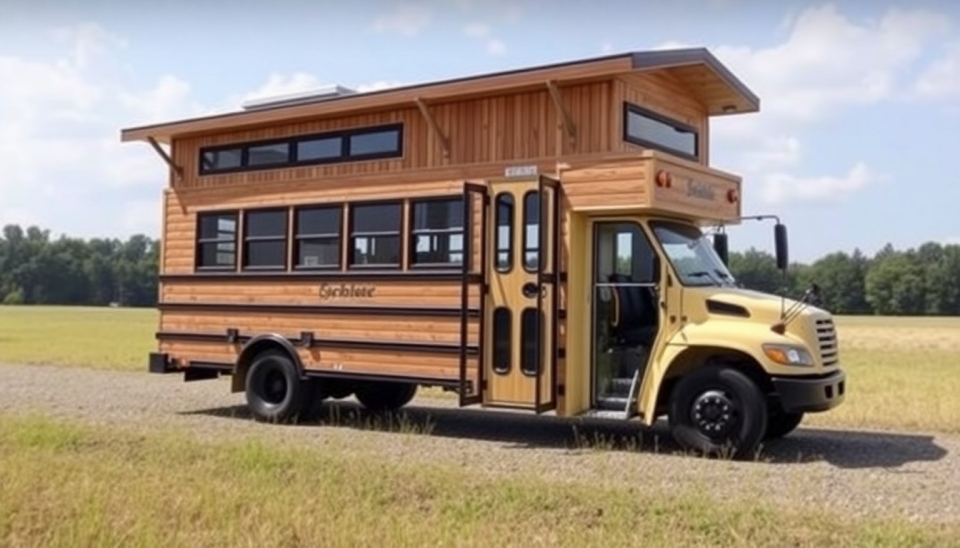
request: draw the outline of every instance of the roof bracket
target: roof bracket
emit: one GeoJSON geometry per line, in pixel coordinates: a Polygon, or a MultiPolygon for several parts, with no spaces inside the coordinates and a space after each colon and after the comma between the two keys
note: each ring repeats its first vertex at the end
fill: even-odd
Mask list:
{"type": "Polygon", "coordinates": [[[571,144],[575,142],[576,136],[576,128],[571,115],[563,103],[561,95],[555,80],[547,80],[546,85],[553,101],[555,109],[562,122],[562,126],[566,131],[567,135],[570,140],[571,144]]]}
{"type": "Polygon", "coordinates": [[[172,159],[160,146],[154,137],[148,135],[147,140],[158,154],[159,154],[172,170],[177,174],[178,180],[183,181],[184,172],[182,167],[174,163],[172,159]]]}
{"type": "Polygon", "coordinates": [[[422,115],[427,122],[435,136],[440,142],[443,149],[443,154],[446,159],[450,156],[450,140],[443,132],[438,123],[431,113],[426,105],[421,98],[417,97],[414,100],[422,115]]]}

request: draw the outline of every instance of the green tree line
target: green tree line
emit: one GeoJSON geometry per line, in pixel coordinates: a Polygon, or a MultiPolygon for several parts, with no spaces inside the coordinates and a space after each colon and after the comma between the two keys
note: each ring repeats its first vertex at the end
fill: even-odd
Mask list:
{"type": "Polygon", "coordinates": [[[153,306],[157,300],[159,242],[142,235],[135,235],[124,241],[116,239],[80,239],[63,236],[52,240],[49,231],[32,226],[25,230],[17,225],[6,225],[0,236],[0,304],[106,305],[114,302],[124,306],[153,306]]]}
{"type": "Polygon", "coordinates": [[[835,314],[880,315],[960,315],[960,245],[943,245],[932,241],[915,248],[896,250],[889,243],[870,258],[857,249],[853,253],[835,252],[824,256],[810,264],[791,264],[786,274],[776,269],[775,259],[771,254],[754,249],[729,253],[729,265],[731,272],[743,287],[774,293],[785,291],[788,296],[798,298],[814,283],[820,287],[823,307],[835,314]]]}
{"type": "MultiPolygon", "coordinates": [[[[870,258],[859,251],[831,253],[809,264],[792,264],[785,275],[777,269],[773,255],[754,249],[730,253],[730,268],[741,287],[798,297],[814,282],[820,287],[824,307],[837,314],[896,315],[960,315],[960,245],[943,245],[931,242],[905,250],[896,250],[889,244],[870,258]]],[[[35,227],[23,228],[17,225],[7,225],[0,236],[0,304],[40,304],[154,306],[157,300],[159,240],[136,234],[125,241],[117,239],[82,239],[66,237],[51,239],[48,231],[35,227]]]]}

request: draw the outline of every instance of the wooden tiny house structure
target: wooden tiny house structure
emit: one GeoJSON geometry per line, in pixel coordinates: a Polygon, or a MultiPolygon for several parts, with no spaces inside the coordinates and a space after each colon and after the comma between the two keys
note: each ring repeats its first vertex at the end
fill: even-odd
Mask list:
{"type": "MultiPolygon", "coordinates": [[[[395,407],[407,402],[417,385],[444,385],[459,391],[462,405],[506,406],[571,416],[597,409],[598,325],[617,330],[617,320],[599,319],[595,292],[611,281],[597,279],[601,262],[632,261],[631,266],[651,271],[645,286],[658,287],[669,267],[642,224],[624,225],[641,217],[681,221],[689,226],[737,221],[740,215],[741,178],[709,166],[709,122],[712,117],[758,111],[760,100],[705,49],[687,49],[631,53],[365,93],[338,88],[325,96],[296,97],[255,105],[234,113],[122,130],[123,141],[148,141],[172,168],[163,199],[159,350],[150,357],[153,372],[183,371],[188,380],[232,373],[234,391],[246,390],[256,413],[295,414],[300,399],[355,394],[366,406],[395,407]]],[[[660,411],[659,386],[668,377],[666,365],[638,370],[632,380],[630,406],[649,424],[660,411]]],[[[661,299],[680,288],[661,287],[661,299]]],[[[664,345],[673,328],[659,330],[664,345]]]]}

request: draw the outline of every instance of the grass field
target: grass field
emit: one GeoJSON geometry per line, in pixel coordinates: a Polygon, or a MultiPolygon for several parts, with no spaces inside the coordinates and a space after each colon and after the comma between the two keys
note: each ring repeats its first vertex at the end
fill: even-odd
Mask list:
{"type": "Polygon", "coordinates": [[[934,527],[898,521],[853,519],[808,508],[773,508],[758,502],[713,501],[691,489],[668,496],[649,494],[638,488],[600,488],[585,484],[481,477],[442,463],[429,469],[288,447],[268,446],[257,441],[203,442],[184,432],[141,434],[54,421],[41,417],[0,417],[0,544],[58,546],[423,546],[427,545],[490,546],[515,545],[772,546],[925,546],[950,544],[960,533],[955,527],[934,527]]]}
{"type": "MultiPolygon", "coordinates": [[[[849,392],[845,403],[830,413],[811,416],[806,423],[858,428],[862,427],[960,432],[960,343],[960,318],[913,318],[841,317],[837,319],[843,364],[849,374],[849,392]]],[[[156,311],[148,310],[47,307],[0,307],[0,362],[65,365],[145,371],[147,353],[155,348],[156,311]]]]}

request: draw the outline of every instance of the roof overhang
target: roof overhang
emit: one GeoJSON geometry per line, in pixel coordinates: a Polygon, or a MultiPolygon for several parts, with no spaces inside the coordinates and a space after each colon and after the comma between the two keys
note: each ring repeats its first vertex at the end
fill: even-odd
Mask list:
{"type": "Polygon", "coordinates": [[[542,88],[548,83],[559,85],[600,80],[638,71],[666,71],[702,101],[711,115],[751,112],[759,110],[759,99],[705,48],[692,48],[625,53],[608,56],[406,86],[330,98],[312,103],[227,113],[158,124],[128,128],[121,131],[121,141],[151,141],[169,144],[175,138],[248,129],[268,125],[296,122],[319,117],[346,115],[407,106],[416,108],[418,102],[433,102],[459,100],[486,95],[542,88]]]}

